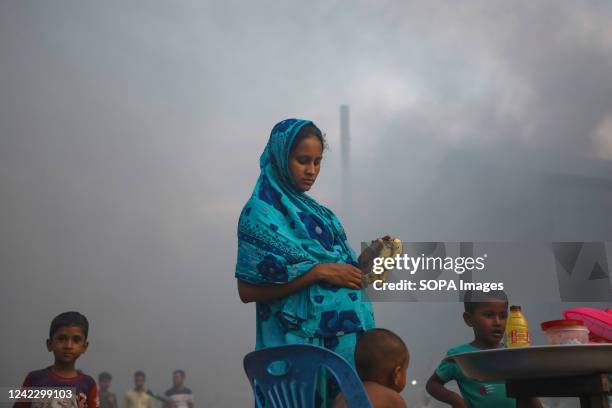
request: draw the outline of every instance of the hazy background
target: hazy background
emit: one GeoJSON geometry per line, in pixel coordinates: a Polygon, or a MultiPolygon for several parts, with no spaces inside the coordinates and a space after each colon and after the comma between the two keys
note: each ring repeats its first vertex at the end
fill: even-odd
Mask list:
{"type": "MultiPolygon", "coordinates": [[[[137,369],[146,371],[150,388],[160,393],[169,387],[172,369],[184,368],[200,408],[251,406],[250,392],[242,367],[242,356],[253,348],[255,339],[255,306],[239,303],[235,286],[236,220],[259,174],[258,160],[273,124],[288,116],[313,119],[327,134],[329,146],[313,196],[339,213],[353,246],[387,233],[409,240],[612,240],[612,3],[605,1],[309,1],[239,1],[26,1],[0,0],[0,315],[2,362],[0,386],[18,385],[27,372],[53,362],[44,347],[50,320],[60,312],[76,308],[91,320],[90,349],[78,365],[93,376],[106,369],[114,375],[113,390],[122,396],[137,369]],[[340,103],[351,106],[351,197],[342,197],[338,111],[340,103]]],[[[460,319],[461,309],[458,304],[375,304],[378,325],[396,330],[411,347],[410,379],[420,382],[403,393],[411,407],[424,399],[422,385],[448,347],[470,340],[471,332],[460,319]]],[[[535,304],[523,305],[537,344],[544,341],[537,322],[553,319],[572,304],[535,304]]]]}

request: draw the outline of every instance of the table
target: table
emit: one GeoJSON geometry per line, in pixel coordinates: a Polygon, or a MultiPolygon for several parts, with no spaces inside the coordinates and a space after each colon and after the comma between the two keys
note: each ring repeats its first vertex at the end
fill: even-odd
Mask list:
{"type": "Polygon", "coordinates": [[[517,406],[521,406],[527,399],[535,397],[578,397],[582,408],[610,408],[608,394],[612,390],[606,373],[612,373],[612,344],[589,344],[580,345],[540,346],[485,350],[459,354],[447,357],[458,364],[466,376],[482,381],[506,381],[507,396],[517,399],[517,406]]]}
{"type": "Polygon", "coordinates": [[[509,380],[506,383],[506,390],[508,397],[517,399],[517,407],[527,403],[530,398],[537,397],[579,397],[581,408],[609,408],[609,402],[607,394],[610,392],[610,386],[607,374],[590,374],[592,375],[576,376],[543,379],[509,380]]]}

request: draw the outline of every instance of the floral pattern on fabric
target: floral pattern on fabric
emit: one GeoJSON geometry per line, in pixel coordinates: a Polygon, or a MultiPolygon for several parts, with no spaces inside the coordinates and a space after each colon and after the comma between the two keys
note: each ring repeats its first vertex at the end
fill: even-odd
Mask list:
{"type": "Polygon", "coordinates": [[[270,254],[265,256],[261,262],[257,264],[257,269],[260,274],[266,279],[271,281],[282,282],[286,282],[288,278],[288,274],[287,269],[279,260],[276,256],[270,254]]]}

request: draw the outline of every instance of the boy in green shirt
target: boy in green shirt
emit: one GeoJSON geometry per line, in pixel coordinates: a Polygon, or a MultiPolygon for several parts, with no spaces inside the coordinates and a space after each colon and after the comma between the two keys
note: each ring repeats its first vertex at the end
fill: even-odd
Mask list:
{"type": "MultiPolygon", "coordinates": [[[[438,400],[449,404],[454,408],[516,408],[516,400],[506,396],[506,390],[504,381],[492,382],[483,382],[466,377],[455,362],[446,360],[441,363],[427,382],[426,389],[431,396],[438,400]],[[461,395],[447,389],[444,384],[454,379],[459,387],[461,395]]],[[[502,341],[508,315],[508,302],[506,294],[502,291],[481,292],[477,291],[468,291],[465,295],[463,319],[467,325],[474,330],[474,341],[452,348],[447,352],[447,356],[462,353],[503,347],[502,341]]],[[[538,399],[532,399],[528,405],[532,408],[542,408],[538,399]]]]}

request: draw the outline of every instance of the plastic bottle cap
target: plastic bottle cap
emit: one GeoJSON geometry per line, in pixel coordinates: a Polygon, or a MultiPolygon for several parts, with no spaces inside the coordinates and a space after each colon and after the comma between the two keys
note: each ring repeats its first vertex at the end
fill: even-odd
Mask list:
{"type": "Polygon", "coordinates": [[[514,305],[513,304],[510,308],[511,311],[516,310],[521,311],[521,306],[514,305]]]}

